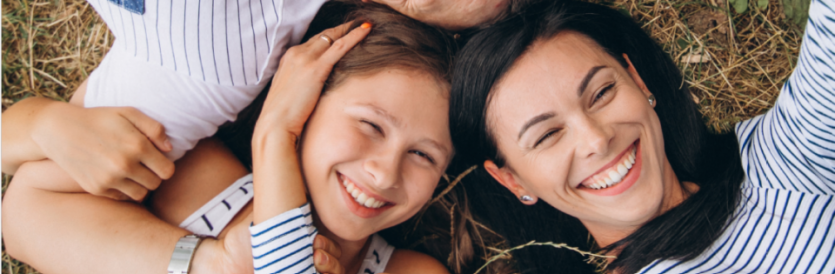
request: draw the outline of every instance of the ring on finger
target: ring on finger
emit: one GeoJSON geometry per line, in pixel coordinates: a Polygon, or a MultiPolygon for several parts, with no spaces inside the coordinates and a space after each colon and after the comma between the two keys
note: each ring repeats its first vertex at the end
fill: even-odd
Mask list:
{"type": "Polygon", "coordinates": [[[333,40],[333,39],[328,36],[324,34],[322,34],[321,33],[320,38],[323,40],[329,43],[329,45],[332,45],[334,41],[333,40]]]}

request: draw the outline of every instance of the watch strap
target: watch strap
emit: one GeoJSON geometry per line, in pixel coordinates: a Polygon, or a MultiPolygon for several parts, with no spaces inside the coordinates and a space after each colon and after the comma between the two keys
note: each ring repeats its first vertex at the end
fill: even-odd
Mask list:
{"type": "Polygon", "coordinates": [[[203,239],[193,234],[181,237],[176,244],[169,263],[168,270],[168,274],[186,274],[189,272],[192,260],[196,249],[202,240],[203,239]]]}

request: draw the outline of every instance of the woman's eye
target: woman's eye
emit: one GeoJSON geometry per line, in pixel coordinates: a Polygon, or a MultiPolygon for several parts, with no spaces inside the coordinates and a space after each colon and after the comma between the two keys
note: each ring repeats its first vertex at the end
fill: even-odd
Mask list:
{"type": "Polygon", "coordinates": [[[539,145],[550,137],[560,131],[558,130],[560,129],[556,129],[548,131],[545,135],[544,135],[538,139],[535,143],[533,147],[534,148],[538,147],[539,145]]]}
{"type": "Polygon", "coordinates": [[[608,94],[615,84],[613,82],[602,89],[601,90],[600,92],[596,94],[592,104],[596,102],[608,94]]]}
{"type": "Polygon", "coordinates": [[[418,150],[413,150],[409,152],[424,158],[430,162],[430,163],[435,164],[435,160],[428,154],[418,150]]]}
{"type": "Polygon", "coordinates": [[[377,132],[381,134],[383,134],[383,131],[381,127],[374,123],[366,120],[361,120],[361,122],[366,124],[370,126],[377,132]]]}

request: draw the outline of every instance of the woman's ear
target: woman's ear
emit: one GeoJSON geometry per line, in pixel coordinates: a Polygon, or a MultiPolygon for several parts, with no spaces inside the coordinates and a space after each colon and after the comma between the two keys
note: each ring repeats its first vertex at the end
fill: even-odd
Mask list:
{"type": "Polygon", "coordinates": [[[622,55],[628,65],[627,70],[633,80],[645,95],[647,97],[648,97],[653,94],[648,90],[648,89],[644,82],[640,76],[626,53],[622,55]]]}
{"type": "Polygon", "coordinates": [[[529,193],[520,185],[516,181],[515,175],[506,167],[500,168],[491,160],[486,160],[484,163],[484,168],[493,178],[510,191],[525,205],[534,205],[537,201],[537,197],[529,193]]]}

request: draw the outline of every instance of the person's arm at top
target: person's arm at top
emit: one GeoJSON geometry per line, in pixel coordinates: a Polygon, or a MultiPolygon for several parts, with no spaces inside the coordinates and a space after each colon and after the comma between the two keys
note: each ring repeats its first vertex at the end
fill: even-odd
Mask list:
{"type": "Polygon", "coordinates": [[[759,166],[746,164],[746,160],[761,163],[766,168],[752,169],[748,172],[762,172],[764,176],[748,176],[755,180],[765,179],[761,183],[771,187],[805,191],[812,193],[835,194],[835,113],[835,33],[835,22],[830,18],[835,18],[835,0],[814,0],[811,4],[797,64],[790,77],[783,86],[774,107],[764,114],[738,124],[735,131],[741,136],[740,144],[743,156],[743,166],[759,166]],[[785,178],[778,184],[767,178],[785,178]]]}

